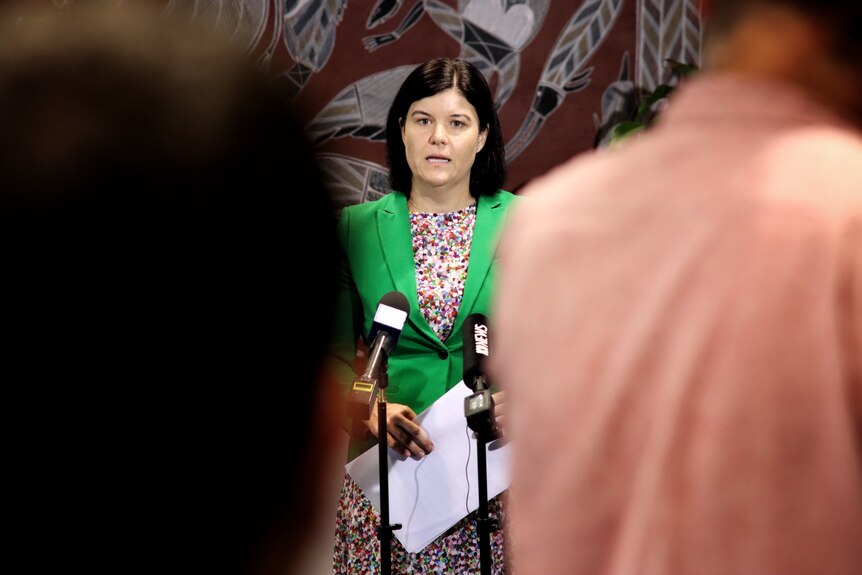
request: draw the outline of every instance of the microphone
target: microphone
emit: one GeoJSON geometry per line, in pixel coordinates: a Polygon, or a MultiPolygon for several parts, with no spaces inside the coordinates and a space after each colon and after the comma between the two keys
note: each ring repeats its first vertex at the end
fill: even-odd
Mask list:
{"type": "Polygon", "coordinates": [[[483,314],[473,313],[465,321],[463,333],[463,378],[465,385],[475,392],[464,399],[464,410],[468,425],[478,436],[493,438],[498,435],[495,422],[493,398],[490,391],[490,384],[484,369],[484,365],[490,354],[490,332],[487,319],[483,314]]]}
{"type": "Polygon", "coordinates": [[[466,318],[463,333],[463,381],[472,391],[481,391],[490,386],[484,371],[484,364],[489,356],[489,329],[486,317],[482,314],[474,313],[466,318]]]}
{"type": "Polygon", "coordinates": [[[389,356],[395,348],[409,311],[409,303],[405,295],[398,291],[389,291],[380,299],[367,340],[371,342],[369,356],[364,373],[353,381],[348,397],[347,414],[351,419],[369,420],[377,392],[381,369],[385,366],[389,356]]]}

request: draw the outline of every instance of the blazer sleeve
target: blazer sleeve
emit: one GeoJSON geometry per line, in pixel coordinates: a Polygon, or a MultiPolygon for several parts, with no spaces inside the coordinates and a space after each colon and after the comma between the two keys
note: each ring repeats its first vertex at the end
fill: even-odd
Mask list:
{"type": "Polygon", "coordinates": [[[342,210],[337,227],[337,235],[340,248],[340,254],[337,295],[335,305],[335,317],[331,344],[329,365],[333,373],[337,377],[345,398],[355,374],[354,363],[357,350],[357,342],[361,334],[362,316],[362,307],[347,255],[351,232],[351,219],[352,211],[347,207],[342,210]]]}

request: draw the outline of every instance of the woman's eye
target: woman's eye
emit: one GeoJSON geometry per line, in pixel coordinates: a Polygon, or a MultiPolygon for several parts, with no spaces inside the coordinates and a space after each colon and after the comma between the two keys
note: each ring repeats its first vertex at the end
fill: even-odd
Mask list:
{"type": "Polygon", "coordinates": [[[453,120],[451,124],[455,127],[462,127],[465,125],[463,121],[457,120],[453,120]]]}
{"type": "Polygon", "coordinates": [[[430,120],[427,118],[420,118],[416,120],[419,125],[426,125],[430,124],[430,120]]]}

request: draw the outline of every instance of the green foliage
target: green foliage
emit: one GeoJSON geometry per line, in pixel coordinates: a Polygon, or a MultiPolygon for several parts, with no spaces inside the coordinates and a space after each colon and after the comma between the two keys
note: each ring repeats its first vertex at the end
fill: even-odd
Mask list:
{"type": "Polygon", "coordinates": [[[637,99],[633,118],[620,121],[609,130],[609,136],[607,142],[607,146],[614,146],[636,134],[640,133],[650,127],[667,104],[668,98],[679,84],[699,70],[697,66],[669,59],[665,59],[665,64],[670,68],[670,76],[667,82],[658,85],[652,92],[643,93],[637,89],[634,93],[637,99]]]}

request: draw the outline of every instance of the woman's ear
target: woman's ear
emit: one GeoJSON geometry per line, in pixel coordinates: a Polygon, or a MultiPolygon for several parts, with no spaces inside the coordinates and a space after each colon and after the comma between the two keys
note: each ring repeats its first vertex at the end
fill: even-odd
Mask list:
{"type": "Polygon", "coordinates": [[[480,132],[478,136],[476,152],[478,153],[484,146],[487,138],[488,132],[487,127],[484,131],[480,132]]]}

